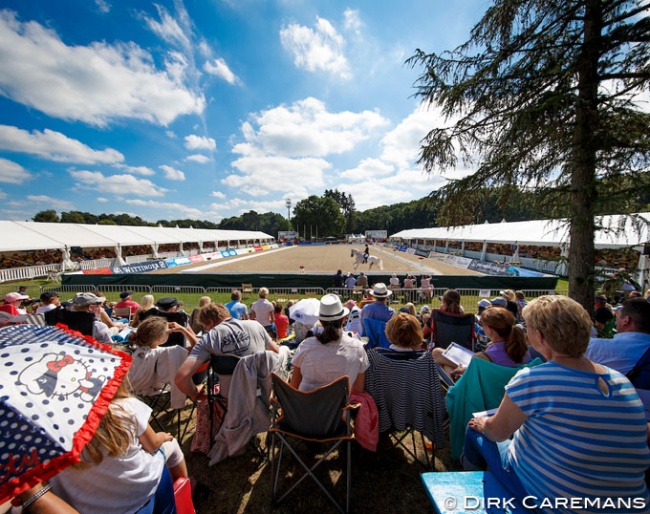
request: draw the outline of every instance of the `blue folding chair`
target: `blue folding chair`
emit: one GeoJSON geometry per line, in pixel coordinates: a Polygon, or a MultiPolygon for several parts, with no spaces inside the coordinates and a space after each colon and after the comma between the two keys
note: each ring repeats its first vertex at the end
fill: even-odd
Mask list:
{"type": "Polygon", "coordinates": [[[389,348],[391,344],[386,335],[385,330],[387,323],[379,320],[368,318],[363,318],[364,328],[364,333],[368,340],[366,347],[367,350],[377,347],[384,348],[389,348]]]}

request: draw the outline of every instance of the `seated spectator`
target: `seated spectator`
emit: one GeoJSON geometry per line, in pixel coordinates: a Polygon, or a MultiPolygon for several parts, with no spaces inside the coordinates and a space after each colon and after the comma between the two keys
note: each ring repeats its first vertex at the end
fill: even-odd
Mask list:
{"type": "Polygon", "coordinates": [[[277,334],[277,339],[283,339],[288,336],[289,318],[283,314],[283,309],[281,304],[276,304],[274,307],[274,321],[277,334]]]}
{"type": "Polygon", "coordinates": [[[417,317],[417,311],[415,305],[411,302],[409,302],[405,304],[404,307],[405,308],[407,309],[408,313],[415,317],[417,317]]]}
{"type": "Polygon", "coordinates": [[[420,284],[421,293],[420,294],[421,301],[428,302],[433,296],[433,287],[431,283],[431,276],[427,274],[423,274],[421,277],[420,284]]]}
{"type": "Polygon", "coordinates": [[[241,291],[237,290],[233,290],[231,294],[231,302],[225,304],[226,308],[230,311],[231,316],[236,319],[249,319],[248,310],[245,304],[241,302],[242,296],[241,291]]]}
{"type": "MultiPolygon", "coordinates": [[[[460,304],[461,300],[460,294],[455,289],[448,289],[444,294],[442,298],[442,304],[439,310],[451,314],[462,314],[463,310],[460,304]]],[[[433,331],[434,318],[430,316],[424,328],[423,334],[425,338],[429,337],[433,331]]]]}
{"type": "Polygon", "coordinates": [[[342,306],[339,296],[329,294],[322,297],[320,304],[319,317],[322,329],[317,330],[315,336],[305,339],[296,350],[292,360],[293,372],[291,382],[292,386],[302,391],[311,391],[328,384],[343,376],[348,376],[352,393],[363,393],[365,385],[365,372],[370,365],[362,342],[344,332],[342,327],[349,313],[348,308],[342,306]]]}
{"type": "Polygon", "coordinates": [[[27,295],[16,292],[10,292],[5,295],[4,300],[4,304],[0,306],[0,310],[8,313],[13,316],[17,315],[26,314],[26,310],[21,307],[22,302],[30,297],[27,295]]]}
{"type": "Polygon", "coordinates": [[[358,277],[357,276],[355,287],[364,290],[368,288],[368,279],[364,272],[362,271],[361,271],[358,277]]]}
{"type": "Polygon", "coordinates": [[[53,292],[48,291],[41,294],[40,297],[41,302],[36,310],[36,314],[43,314],[60,306],[61,305],[60,300],[59,293],[53,292]]]}
{"type": "Polygon", "coordinates": [[[258,290],[259,299],[251,305],[251,310],[250,319],[259,322],[272,337],[276,337],[276,334],[274,324],[274,312],[275,312],[273,304],[267,299],[269,292],[267,288],[263,287],[258,290]]]}
{"type": "Polygon", "coordinates": [[[145,294],[142,298],[139,309],[135,313],[132,321],[131,322],[131,326],[135,328],[139,325],[140,321],[140,316],[149,310],[154,307],[155,300],[154,296],[150,294],[145,294]]]}
{"type": "Polygon", "coordinates": [[[523,323],[523,317],[522,312],[523,308],[527,305],[528,301],[526,300],[524,292],[518,289],[515,293],[517,309],[518,309],[516,318],[518,323],[523,323]]]}
{"type": "Polygon", "coordinates": [[[385,284],[377,282],[369,292],[369,294],[374,300],[372,303],[364,304],[362,309],[361,316],[362,321],[367,318],[387,322],[395,313],[394,309],[387,306],[387,302],[393,292],[387,288],[385,284]]]}
{"type": "Polygon", "coordinates": [[[353,290],[355,287],[357,281],[352,272],[349,272],[348,276],[345,281],[345,288],[349,295],[349,291],[353,290]]]}
{"type": "Polygon", "coordinates": [[[132,355],[132,365],[129,371],[129,380],[135,394],[150,396],[160,392],[165,384],[171,383],[171,408],[181,408],[185,402],[185,396],[175,387],[174,380],[176,373],[187,357],[192,345],[185,348],[179,346],[159,347],[167,341],[169,330],[178,330],[177,324],[168,322],[162,317],[153,316],[144,320],[129,336],[128,340],[135,348],[132,355]]]}
{"type": "MultiPolygon", "coordinates": [[[[200,309],[198,321],[203,326],[203,334],[199,339],[192,330],[178,325],[172,330],[182,333],[190,342],[193,347],[188,357],[179,370],[175,378],[176,385],[192,400],[201,401],[207,399],[207,395],[202,386],[198,386],[193,383],[192,377],[202,365],[211,360],[212,355],[234,354],[241,357],[254,354],[259,351],[272,351],[280,356],[279,366],[281,370],[285,366],[289,349],[285,347],[279,347],[270,337],[267,331],[258,323],[252,320],[238,320],[231,317],[229,312],[224,305],[212,302],[200,309]]],[[[221,395],[228,397],[229,382],[221,377],[221,395]]]]}
{"type": "Polygon", "coordinates": [[[509,289],[500,291],[501,296],[506,299],[507,303],[506,307],[512,314],[516,319],[518,315],[518,306],[516,302],[517,299],[514,291],[509,289]]]}
{"type": "Polygon", "coordinates": [[[95,435],[82,451],[80,462],[65,469],[50,480],[52,492],[81,513],[110,514],[117,512],[136,512],[160,491],[161,495],[166,492],[158,488],[165,465],[169,470],[172,480],[188,476],[183,453],[178,443],[169,433],[155,432],[148,422],[152,409],[141,401],[131,396],[128,390],[127,381],[123,381],[112,401],[106,414],[101,420],[95,435]]]}
{"type": "Polygon", "coordinates": [[[189,319],[189,324],[193,331],[198,334],[202,331],[202,327],[198,321],[198,314],[201,308],[209,304],[213,300],[208,296],[202,296],[199,300],[198,308],[195,308],[192,312],[189,319]]]}
{"type": "Polygon", "coordinates": [[[386,326],[386,335],[391,344],[389,349],[393,351],[415,351],[423,349],[423,333],[419,322],[416,317],[410,314],[400,312],[391,318],[386,326]]]}
{"type": "Polygon", "coordinates": [[[392,291],[401,289],[400,281],[396,274],[394,272],[389,280],[389,287],[392,291]]]}
{"type": "MultiPolygon", "coordinates": [[[[650,500],[644,481],[644,472],[650,464],[647,436],[648,430],[642,405],[630,382],[619,372],[594,363],[585,357],[592,321],[583,307],[569,297],[552,295],[535,298],[523,310],[530,344],[549,361],[536,367],[521,369],[506,387],[506,393],[494,416],[473,418],[468,423],[462,460],[466,470],[490,468],[495,477],[520,501],[526,497],[530,500],[577,498],[611,502],[619,498],[642,501],[644,510],[650,500]]],[[[544,512],[576,512],[565,505],[561,508],[546,508],[544,512]]],[[[632,511],[629,506],[607,509],[619,513],[632,511]]]]}
{"type": "Polygon", "coordinates": [[[615,316],[611,310],[605,307],[601,307],[594,312],[592,336],[601,338],[612,339],[616,331],[616,320],[615,316]]]}
{"type": "MultiPolygon", "coordinates": [[[[485,350],[474,354],[472,358],[480,358],[502,366],[515,367],[528,363],[531,359],[526,341],[526,337],[522,329],[516,325],[516,320],[510,311],[500,307],[491,307],[482,313],[480,323],[486,335],[490,341],[485,350]]],[[[443,355],[444,350],[434,347],[433,354],[435,359],[443,368],[446,373],[453,378],[457,378],[464,372],[466,368],[451,361],[443,355]]]]}
{"type": "Polygon", "coordinates": [[[347,320],[345,331],[359,336],[363,333],[363,329],[361,317],[361,310],[354,299],[350,299],[345,303],[345,307],[350,311],[347,320]]]}
{"type": "Polygon", "coordinates": [[[120,301],[115,304],[114,308],[129,308],[132,315],[140,308],[140,305],[136,302],[132,300],[133,292],[129,291],[125,291],[120,294],[120,301]]]}
{"type": "Polygon", "coordinates": [[[418,317],[422,327],[423,329],[424,327],[428,321],[431,315],[431,308],[427,305],[422,306],[419,316],[418,317]]]}
{"type": "Polygon", "coordinates": [[[92,293],[79,293],[74,298],[72,303],[75,311],[90,312],[95,316],[95,320],[93,324],[93,332],[92,337],[96,339],[99,342],[105,344],[112,344],[111,334],[107,325],[100,320],[101,313],[104,312],[101,306],[107,300],[103,297],[99,297],[92,293]]]}

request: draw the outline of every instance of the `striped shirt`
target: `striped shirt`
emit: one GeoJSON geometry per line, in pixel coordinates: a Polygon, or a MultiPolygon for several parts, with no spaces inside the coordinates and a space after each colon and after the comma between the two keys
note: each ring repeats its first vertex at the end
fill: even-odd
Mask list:
{"type": "MultiPolygon", "coordinates": [[[[505,388],[512,400],[529,418],[515,433],[510,450],[512,467],[528,493],[538,499],[538,506],[544,498],[564,498],[597,499],[601,502],[611,499],[648,498],[648,491],[644,482],[644,471],[650,464],[650,454],[647,441],[647,428],[642,404],[630,382],[621,374],[608,368],[606,373],[600,374],[578,371],[550,362],[539,366],[520,370],[505,388]],[[603,394],[598,385],[599,377],[607,386],[608,394],[603,394]]],[[[643,509],[618,508],[608,509],[601,504],[583,510],[555,508],[542,509],[543,512],[648,512],[643,509]]]]}

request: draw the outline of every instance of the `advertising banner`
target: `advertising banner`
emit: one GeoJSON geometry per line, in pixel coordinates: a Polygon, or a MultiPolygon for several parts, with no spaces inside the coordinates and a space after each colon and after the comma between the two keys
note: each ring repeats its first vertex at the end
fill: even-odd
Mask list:
{"type": "Polygon", "coordinates": [[[230,250],[223,250],[220,252],[223,258],[229,257],[235,256],[238,254],[236,250],[232,249],[228,249],[230,250]]]}
{"type": "Polygon", "coordinates": [[[192,263],[197,263],[204,262],[205,260],[203,255],[193,255],[189,257],[189,258],[192,263]]]}
{"type": "Polygon", "coordinates": [[[288,241],[292,241],[299,238],[299,236],[298,232],[294,231],[279,231],[278,234],[278,241],[283,242],[288,241]]]}
{"type": "Polygon", "coordinates": [[[472,260],[468,268],[468,269],[491,275],[504,276],[509,276],[508,270],[509,266],[508,264],[500,264],[480,261],[476,260],[472,260]]]}
{"type": "Polygon", "coordinates": [[[151,261],[117,267],[111,268],[112,274],[122,274],[145,273],[156,270],[165,269],[169,267],[166,261],[160,260],[155,261],[151,261]]]}
{"type": "Polygon", "coordinates": [[[85,270],[84,269],[83,274],[94,275],[111,274],[112,273],[110,268],[106,267],[104,268],[100,268],[89,270],[85,270]]]}

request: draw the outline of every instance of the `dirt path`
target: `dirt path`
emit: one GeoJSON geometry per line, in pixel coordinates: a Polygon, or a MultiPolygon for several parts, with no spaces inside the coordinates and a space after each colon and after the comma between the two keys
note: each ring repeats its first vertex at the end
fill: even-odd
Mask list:
{"type": "Polygon", "coordinates": [[[396,273],[400,275],[411,272],[417,275],[424,273],[435,275],[482,275],[476,272],[449,265],[434,258],[424,259],[417,256],[377,246],[370,247],[371,254],[382,259],[384,269],[380,270],[374,265],[371,270],[367,264],[360,265],[356,271],[353,267],[355,259],[351,257],[351,248],[364,249],[358,245],[327,245],[325,246],[305,246],[285,247],[256,254],[219,260],[211,263],[203,263],[160,271],[159,273],[232,273],[250,272],[300,273],[300,265],[303,265],[305,274],[328,272],[335,273],[339,268],[345,273],[351,271],[357,273],[363,270],[366,274],[383,273],[396,273]]]}

